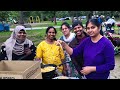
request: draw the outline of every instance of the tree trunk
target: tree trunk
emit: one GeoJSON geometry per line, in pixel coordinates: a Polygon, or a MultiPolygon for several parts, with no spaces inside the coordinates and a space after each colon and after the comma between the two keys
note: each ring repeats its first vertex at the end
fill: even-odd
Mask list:
{"type": "Polygon", "coordinates": [[[57,25],[56,19],[56,15],[54,18],[55,25],[57,25]]]}
{"type": "Polygon", "coordinates": [[[42,12],[40,16],[41,16],[40,22],[44,21],[43,20],[43,14],[42,12]]]}
{"type": "Polygon", "coordinates": [[[74,21],[74,17],[72,15],[71,17],[71,23],[75,22],[74,21]]]}
{"type": "Polygon", "coordinates": [[[20,24],[24,24],[23,13],[23,11],[18,12],[20,13],[19,25],[20,24]]]}
{"type": "Polygon", "coordinates": [[[55,25],[57,25],[56,18],[56,11],[54,11],[54,19],[55,25]]]}
{"type": "Polygon", "coordinates": [[[88,13],[88,17],[87,20],[91,19],[92,15],[93,15],[93,11],[91,11],[88,13]]]}

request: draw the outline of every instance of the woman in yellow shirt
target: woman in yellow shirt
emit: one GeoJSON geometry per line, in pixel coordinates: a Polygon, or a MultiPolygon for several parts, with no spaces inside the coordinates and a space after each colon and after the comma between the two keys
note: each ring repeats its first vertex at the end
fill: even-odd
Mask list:
{"type": "MultiPolygon", "coordinates": [[[[46,37],[44,41],[43,39],[42,43],[41,41],[37,47],[36,54],[36,59],[38,60],[42,60],[42,63],[45,64],[53,64],[57,65],[61,64],[63,59],[64,59],[65,55],[64,57],[64,52],[61,46],[57,46],[55,42],[56,42],[56,38],[55,37],[57,33],[56,29],[52,26],[49,26],[46,30],[46,37]]],[[[58,67],[58,69],[61,73],[63,69],[63,66],[59,66],[61,67],[58,67]]]]}

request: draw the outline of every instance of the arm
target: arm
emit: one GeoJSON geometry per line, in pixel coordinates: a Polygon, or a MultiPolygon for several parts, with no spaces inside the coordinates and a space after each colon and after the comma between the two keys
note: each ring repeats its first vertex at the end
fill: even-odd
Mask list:
{"type": "Polygon", "coordinates": [[[97,71],[96,70],[96,66],[86,66],[85,68],[84,66],[80,72],[85,75],[89,74],[89,73],[97,71]]]}
{"type": "Polygon", "coordinates": [[[7,58],[5,47],[6,46],[1,46],[0,59],[1,60],[6,60],[7,58]]]}
{"type": "Polygon", "coordinates": [[[97,66],[96,67],[96,72],[101,73],[103,73],[107,71],[113,70],[115,65],[114,51],[114,50],[113,46],[109,40],[109,44],[108,42],[105,47],[103,52],[105,61],[105,63],[101,65],[97,66]]]}
{"type": "Polygon", "coordinates": [[[61,61],[63,61],[65,57],[64,52],[62,47],[60,47],[60,55],[61,61]]]}
{"type": "Polygon", "coordinates": [[[71,54],[72,56],[73,50],[72,48],[68,46],[69,45],[65,43],[65,42],[61,40],[57,40],[56,44],[59,45],[61,44],[62,46],[70,56],[71,54]]]}
{"type": "Polygon", "coordinates": [[[41,44],[39,44],[36,49],[36,55],[35,60],[41,60],[42,56],[43,51],[42,53],[42,51],[41,44]]]}
{"type": "Polygon", "coordinates": [[[64,42],[65,41],[57,40],[58,43],[56,44],[59,45],[59,42],[62,46],[66,51],[70,56],[71,54],[71,57],[75,57],[79,55],[83,55],[83,51],[85,46],[87,42],[86,43],[87,39],[84,39],[79,45],[74,48],[72,48],[69,46],[67,46],[69,45],[64,42]]]}
{"type": "Polygon", "coordinates": [[[33,45],[30,47],[31,53],[28,57],[29,57],[33,60],[36,54],[36,49],[35,45],[33,45]]]}
{"type": "Polygon", "coordinates": [[[27,60],[33,60],[36,54],[36,47],[33,45],[35,44],[31,45],[31,47],[26,49],[25,50],[25,55],[22,57],[18,59],[20,59],[24,60],[22,59],[27,60]]]}

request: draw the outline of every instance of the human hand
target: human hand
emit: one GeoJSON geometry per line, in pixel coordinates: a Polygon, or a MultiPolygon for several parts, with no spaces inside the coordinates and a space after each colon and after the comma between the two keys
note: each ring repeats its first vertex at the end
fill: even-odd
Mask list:
{"type": "Polygon", "coordinates": [[[57,40],[56,42],[55,40],[55,44],[58,46],[60,46],[64,47],[66,43],[65,42],[61,40],[57,40]]]}
{"type": "Polygon", "coordinates": [[[84,66],[80,72],[85,75],[87,75],[92,72],[96,71],[96,67],[94,66],[86,66],[85,68],[84,66]]]}
{"type": "Polygon", "coordinates": [[[26,48],[25,47],[24,52],[26,55],[30,55],[32,53],[30,49],[31,48],[26,48]]]}

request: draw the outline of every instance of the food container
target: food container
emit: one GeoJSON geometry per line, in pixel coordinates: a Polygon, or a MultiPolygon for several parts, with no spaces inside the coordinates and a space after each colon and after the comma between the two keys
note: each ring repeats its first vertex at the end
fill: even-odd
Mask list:
{"type": "Polygon", "coordinates": [[[47,64],[43,65],[42,63],[41,68],[42,69],[49,67],[53,67],[54,69],[46,71],[47,72],[43,72],[41,69],[42,74],[42,78],[45,79],[51,79],[57,76],[61,76],[62,74],[62,73],[58,71],[57,67],[59,67],[64,64],[69,63],[69,61],[65,61],[67,62],[62,62],[62,63],[58,65],[52,64],[47,64]]]}
{"type": "Polygon", "coordinates": [[[42,68],[41,66],[42,78],[45,79],[51,79],[55,77],[56,75],[56,68],[57,66],[53,64],[48,64],[44,65],[42,68]],[[44,69],[47,68],[46,71],[47,72],[43,72],[42,69],[44,69]],[[53,69],[49,70],[47,70],[50,66],[50,68],[53,67],[53,69]]]}
{"type": "Polygon", "coordinates": [[[52,78],[55,79],[80,79],[76,77],[71,77],[63,76],[59,76],[52,78]]]}

